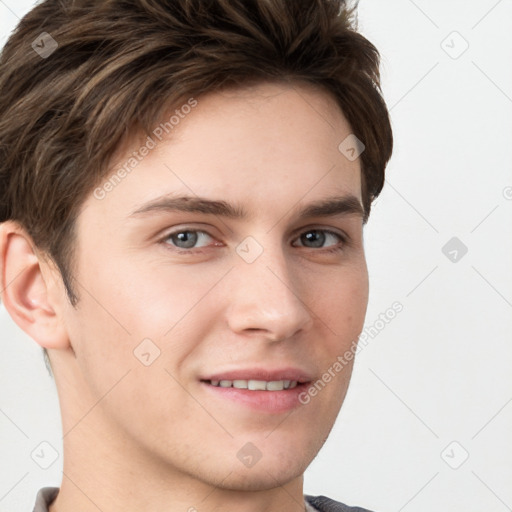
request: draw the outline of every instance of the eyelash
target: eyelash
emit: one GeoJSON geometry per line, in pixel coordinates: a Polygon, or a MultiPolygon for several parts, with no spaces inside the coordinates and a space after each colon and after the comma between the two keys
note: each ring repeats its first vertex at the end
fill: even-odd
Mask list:
{"type": "MultiPolygon", "coordinates": [[[[194,249],[195,248],[187,249],[183,249],[175,247],[170,248],[171,246],[167,242],[171,237],[181,233],[201,233],[205,234],[211,238],[215,238],[204,230],[194,229],[182,229],[172,232],[166,234],[160,241],[163,245],[168,247],[172,251],[179,254],[200,254],[205,252],[202,248],[194,249]]],[[[342,251],[347,243],[348,245],[348,238],[341,234],[331,230],[324,229],[311,228],[299,234],[298,238],[307,233],[314,232],[319,232],[337,237],[340,241],[342,245],[337,245],[331,248],[321,249],[323,248],[309,248],[320,252],[329,253],[336,253],[342,251]]],[[[207,246],[203,248],[207,249],[211,246],[207,246]]],[[[309,247],[299,246],[307,249],[309,247]]]]}

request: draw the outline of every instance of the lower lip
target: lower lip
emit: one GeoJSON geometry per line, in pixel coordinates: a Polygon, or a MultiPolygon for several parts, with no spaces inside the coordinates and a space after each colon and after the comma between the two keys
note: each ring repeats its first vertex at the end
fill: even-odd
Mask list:
{"type": "Polygon", "coordinates": [[[273,413],[281,413],[289,411],[303,404],[299,401],[299,395],[310,385],[307,383],[298,384],[295,388],[286,390],[276,391],[271,391],[240,389],[231,387],[229,388],[223,388],[219,386],[214,386],[206,382],[201,382],[208,392],[218,397],[232,401],[257,411],[273,413]]]}

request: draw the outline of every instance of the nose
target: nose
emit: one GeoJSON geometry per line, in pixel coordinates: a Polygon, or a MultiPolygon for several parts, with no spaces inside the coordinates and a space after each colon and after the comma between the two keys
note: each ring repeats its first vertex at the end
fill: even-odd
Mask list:
{"type": "Polygon", "coordinates": [[[228,323],[231,330],[239,334],[263,337],[270,341],[281,341],[291,338],[299,332],[308,330],[313,323],[313,312],[308,308],[306,292],[301,285],[301,280],[296,268],[291,269],[281,248],[271,249],[265,249],[262,255],[255,261],[250,264],[242,260],[230,274],[228,294],[231,298],[228,311],[228,323]]]}

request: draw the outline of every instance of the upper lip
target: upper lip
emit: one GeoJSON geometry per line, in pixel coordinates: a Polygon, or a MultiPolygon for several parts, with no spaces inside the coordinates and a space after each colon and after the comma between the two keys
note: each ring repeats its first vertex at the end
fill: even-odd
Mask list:
{"type": "Polygon", "coordinates": [[[281,368],[272,369],[264,368],[243,368],[218,372],[201,378],[202,381],[213,380],[217,381],[224,380],[250,380],[273,381],[287,380],[300,382],[298,383],[310,382],[312,379],[311,373],[302,369],[294,367],[285,367],[281,368]]]}

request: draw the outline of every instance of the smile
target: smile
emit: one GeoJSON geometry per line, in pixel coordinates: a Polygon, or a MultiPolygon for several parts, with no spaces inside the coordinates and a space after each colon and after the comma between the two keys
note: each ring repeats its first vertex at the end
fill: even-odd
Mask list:
{"type": "Polygon", "coordinates": [[[279,391],[296,388],[298,381],[286,380],[265,381],[263,380],[246,380],[239,379],[235,380],[214,380],[206,381],[214,387],[245,389],[253,391],[279,391]]]}

